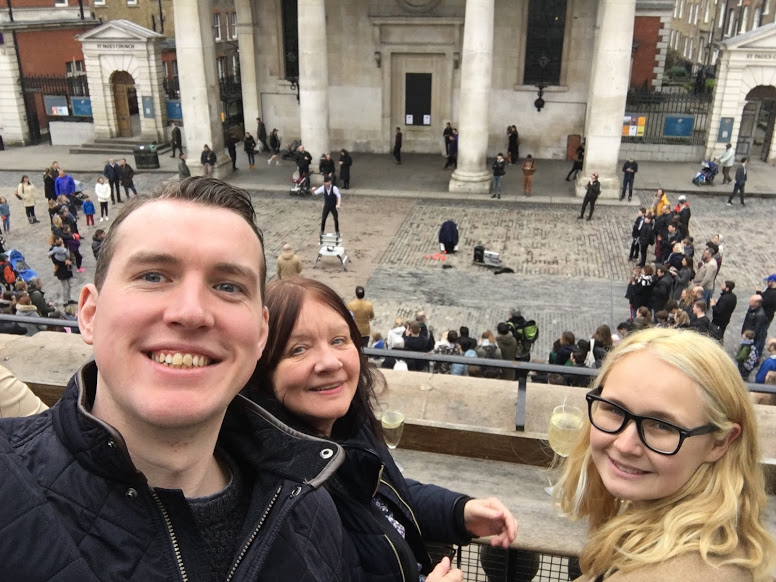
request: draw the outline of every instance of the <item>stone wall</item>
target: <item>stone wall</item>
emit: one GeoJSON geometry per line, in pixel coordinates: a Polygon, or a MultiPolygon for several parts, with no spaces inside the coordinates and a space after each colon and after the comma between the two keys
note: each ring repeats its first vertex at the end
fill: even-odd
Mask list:
{"type": "Polygon", "coordinates": [[[94,122],[70,122],[49,120],[49,131],[52,145],[79,145],[94,141],[94,122]]]}
{"type": "MultiPolygon", "coordinates": [[[[695,145],[647,144],[626,143],[622,143],[620,149],[620,159],[626,159],[632,156],[635,160],[640,161],[679,162],[697,162],[700,170],[700,163],[704,158],[706,148],[702,145],[695,145]]],[[[688,176],[688,185],[690,181],[694,176],[688,176]]]]}

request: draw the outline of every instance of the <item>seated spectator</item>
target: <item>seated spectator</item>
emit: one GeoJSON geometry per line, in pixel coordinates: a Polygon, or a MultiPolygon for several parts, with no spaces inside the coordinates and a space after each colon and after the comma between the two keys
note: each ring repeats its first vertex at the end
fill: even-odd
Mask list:
{"type": "Polygon", "coordinates": [[[42,283],[38,277],[35,277],[29,280],[29,288],[30,298],[33,304],[36,306],[38,313],[41,317],[47,317],[55,308],[47,303],[45,299],[45,295],[42,289],[42,283]]]}
{"type": "Polygon", "coordinates": [[[476,339],[470,337],[469,333],[469,328],[465,326],[461,326],[459,329],[459,338],[458,342],[461,349],[464,353],[469,350],[475,350],[477,346],[476,339]]]}
{"type": "MultiPolygon", "coordinates": [[[[496,342],[500,350],[502,359],[510,362],[514,361],[517,354],[518,347],[517,342],[506,322],[502,322],[497,325],[497,331],[496,342]]],[[[501,379],[511,381],[515,379],[515,369],[509,368],[502,368],[501,379]]]]}
{"type": "Polygon", "coordinates": [[[600,367],[601,363],[613,346],[612,334],[609,326],[604,324],[599,326],[594,333],[591,339],[593,340],[593,354],[596,362],[595,366],[596,368],[600,367]]]}
{"type": "Polygon", "coordinates": [[[26,384],[18,380],[12,372],[4,367],[0,365],[0,418],[28,416],[36,414],[45,410],[48,408],[29,388],[26,384]]]}
{"type": "Polygon", "coordinates": [[[619,336],[620,340],[624,339],[627,335],[633,331],[632,323],[628,321],[624,321],[617,325],[617,335],[619,336]]]}
{"type": "Polygon", "coordinates": [[[558,348],[555,352],[551,352],[549,362],[550,364],[561,365],[565,365],[575,347],[576,339],[573,333],[569,331],[564,331],[561,335],[558,348]]]}
{"type": "Polygon", "coordinates": [[[656,327],[671,327],[669,320],[669,312],[665,310],[661,310],[656,312],[655,316],[656,318],[656,327]]]}
{"type": "MultiPolygon", "coordinates": [[[[16,315],[31,319],[39,320],[41,319],[36,308],[32,303],[28,294],[26,293],[20,296],[16,304],[16,315]]],[[[27,328],[28,332],[27,335],[33,335],[45,329],[44,325],[29,323],[22,324],[27,328]]]]}
{"type": "Polygon", "coordinates": [[[680,329],[686,329],[690,328],[690,319],[686,312],[682,310],[676,310],[674,317],[674,327],[680,329]]]}
{"type": "Polygon", "coordinates": [[[550,373],[547,377],[549,384],[554,385],[566,385],[566,383],[563,375],[556,373],[550,373]]]}
{"type": "Polygon", "coordinates": [[[739,372],[744,381],[748,381],[751,372],[759,359],[754,342],[755,334],[753,330],[745,330],[742,334],[742,338],[737,352],[734,359],[737,363],[739,372]]]}
{"type": "MultiPolygon", "coordinates": [[[[585,360],[589,351],[578,348],[575,348],[572,352],[568,361],[565,365],[570,367],[583,368],[587,368],[585,360]]],[[[580,387],[585,387],[589,384],[592,377],[586,375],[568,374],[563,375],[566,385],[580,387]]]]}
{"type": "MultiPolygon", "coordinates": [[[[434,353],[441,355],[457,356],[462,354],[457,342],[458,338],[458,333],[454,330],[449,330],[443,339],[438,342],[434,349],[434,353]]],[[[451,369],[453,364],[449,362],[444,362],[438,361],[433,364],[435,373],[448,374],[452,373],[451,369]]]]}
{"type": "MultiPolygon", "coordinates": [[[[27,328],[24,326],[16,322],[0,320],[0,333],[4,334],[23,335],[27,335],[27,328]]],[[[4,299],[0,299],[0,314],[11,315],[13,314],[10,301],[4,299]]]]}
{"type": "Polygon", "coordinates": [[[702,300],[696,300],[693,305],[693,313],[695,317],[692,322],[690,327],[701,333],[708,334],[710,331],[710,319],[706,316],[707,304],[702,300]]]}
{"type": "Polygon", "coordinates": [[[765,351],[768,356],[762,363],[755,376],[755,382],[761,384],[766,382],[766,377],[769,372],[776,371],[776,338],[772,337],[766,342],[765,351]]]}
{"type": "MultiPolygon", "coordinates": [[[[410,323],[409,328],[403,337],[404,341],[404,350],[426,353],[430,352],[434,348],[433,334],[429,333],[425,337],[421,335],[421,324],[417,320],[410,323]]],[[[407,359],[408,370],[413,371],[421,371],[425,372],[429,371],[429,362],[423,360],[407,359]]]]}
{"type": "Polygon", "coordinates": [[[389,332],[385,343],[388,349],[404,349],[404,341],[403,336],[406,331],[403,319],[399,317],[397,317],[394,322],[394,327],[389,332]]]}
{"type": "Polygon", "coordinates": [[[385,343],[380,332],[373,332],[371,338],[372,342],[370,347],[377,349],[385,349],[385,343]]]}
{"type": "MultiPolygon", "coordinates": [[[[481,336],[481,342],[476,351],[479,358],[502,360],[502,356],[501,351],[491,330],[485,330],[481,336]]],[[[500,378],[502,373],[502,367],[482,366],[480,372],[481,376],[487,378],[500,378]]]]}
{"type": "Polygon", "coordinates": [[[651,312],[649,308],[642,306],[637,311],[637,316],[634,320],[634,325],[638,326],[640,330],[641,329],[652,326],[653,322],[651,312]]]}

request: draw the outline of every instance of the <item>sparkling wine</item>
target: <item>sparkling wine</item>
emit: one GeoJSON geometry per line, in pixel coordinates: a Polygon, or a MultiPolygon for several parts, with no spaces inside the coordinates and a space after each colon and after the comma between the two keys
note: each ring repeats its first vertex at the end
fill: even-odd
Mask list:
{"type": "Polygon", "coordinates": [[[557,407],[553,413],[550,420],[548,432],[548,439],[551,447],[555,453],[562,457],[567,457],[570,453],[576,441],[579,429],[582,427],[583,423],[581,412],[571,407],[557,407]]]}
{"type": "Polygon", "coordinates": [[[381,418],[381,423],[386,444],[389,448],[394,449],[398,446],[403,432],[405,420],[403,414],[397,411],[388,411],[383,414],[381,418]]]}

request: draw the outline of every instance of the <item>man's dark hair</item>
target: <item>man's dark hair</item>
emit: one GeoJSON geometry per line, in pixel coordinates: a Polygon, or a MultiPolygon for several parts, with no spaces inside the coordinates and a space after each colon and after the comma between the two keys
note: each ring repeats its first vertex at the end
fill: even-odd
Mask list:
{"type": "Polygon", "coordinates": [[[499,334],[504,335],[509,334],[510,332],[509,326],[504,322],[500,322],[497,326],[497,330],[499,334]]]}
{"type": "Polygon", "coordinates": [[[458,334],[459,333],[454,330],[449,330],[447,336],[447,341],[451,344],[456,344],[458,341],[458,334]]]}
{"type": "Polygon", "coordinates": [[[363,299],[365,295],[365,291],[363,286],[357,286],[355,289],[355,294],[358,299],[363,299]]]}
{"type": "Polygon", "coordinates": [[[250,195],[245,191],[219,180],[208,177],[190,177],[178,182],[161,183],[152,194],[133,197],[119,212],[103,242],[98,256],[94,282],[99,291],[106,279],[111,260],[116,250],[118,233],[122,224],[128,216],[143,206],[165,200],[181,201],[229,210],[237,214],[247,222],[259,240],[261,249],[259,277],[260,294],[263,302],[266,276],[266,265],[263,234],[256,223],[256,214],[251,202],[250,195]]]}
{"type": "Polygon", "coordinates": [[[421,329],[420,323],[416,321],[412,321],[409,326],[409,330],[413,335],[418,334],[420,333],[421,329]]]}
{"type": "Polygon", "coordinates": [[[743,163],[747,162],[748,160],[748,158],[747,157],[743,157],[741,161],[743,163]]]}
{"type": "Polygon", "coordinates": [[[726,282],[725,280],[725,285],[728,289],[728,290],[732,292],[734,290],[735,286],[735,282],[733,281],[727,280],[726,282]]]}
{"type": "Polygon", "coordinates": [[[705,313],[706,312],[708,307],[705,301],[701,300],[696,300],[693,304],[693,306],[698,308],[700,310],[705,313]]]}
{"type": "Polygon", "coordinates": [[[706,242],[706,247],[711,251],[713,255],[717,255],[719,252],[719,246],[716,244],[710,241],[706,242]]]}
{"type": "Polygon", "coordinates": [[[469,337],[469,328],[465,326],[460,326],[459,331],[460,337],[469,337]]]}
{"type": "Polygon", "coordinates": [[[584,350],[578,348],[572,351],[571,356],[575,364],[583,364],[587,356],[588,350],[584,350]]]}

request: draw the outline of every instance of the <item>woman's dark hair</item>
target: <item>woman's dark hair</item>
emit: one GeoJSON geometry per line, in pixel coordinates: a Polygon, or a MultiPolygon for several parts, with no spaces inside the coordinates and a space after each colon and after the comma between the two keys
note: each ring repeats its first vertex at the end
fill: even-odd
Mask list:
{"type": "Polygon", "coordinates": [[[360,333],[353,318],[342,299],[329,287],[315,280],[297,277],[274,281],[267,286],[265,304],[269,312],[269,326],[270,332],[267,343],[245,392],[249,398],[254,394],[276,399],[273,387],[273,374],[285,354],[286,348],[304,303],[309,300],[316,301],[338,313],[348,325],[351,341],[358,351],[360,366],[359,378],[355,394],[347,413],[335,422],[332,431],[332,438],[343,438],[350,435],[362,422],[367,422],[375,436],[382,439],[381,429],[373,411],[373,406],[376,401],[375,388],[384,384],[382,376],[368,361],[362,350],[360,333]]]}
{"type": "Polygon", "coordinates": [[[603,325],[599,326],[594,333],[592,337],[595,341],[595,345],[606,348],[612,347],[613,342],[611,337],[612,335],[611,330],[608,325],[603,325]]]}
{"type": "Polygon", "coordinates": [[[27,178],[29,181],[29,176],[27,175],[23,175],[20,182],[23,183],[24,183],[24,179],[27,178]]]}
{"type": "Polygon", "coordinates": [[[573,333],[569,331],[564,331],[561,335],[561,345],[575,345],[576,339],[573,333]]]}

